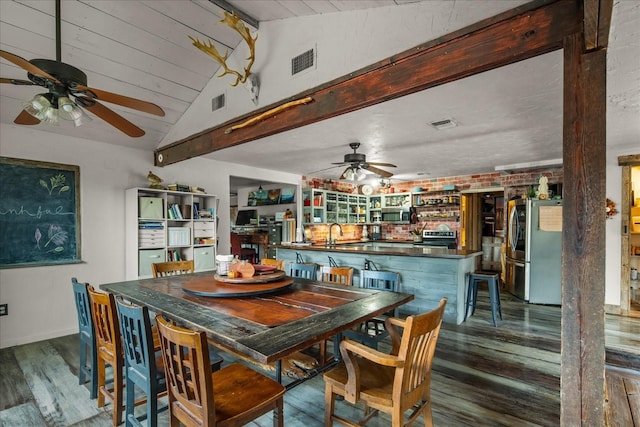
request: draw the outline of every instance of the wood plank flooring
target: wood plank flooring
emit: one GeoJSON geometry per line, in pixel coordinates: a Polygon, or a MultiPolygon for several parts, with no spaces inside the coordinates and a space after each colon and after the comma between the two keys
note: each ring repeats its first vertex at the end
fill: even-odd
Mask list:
{"type": "MultiPolygon", "coordinates": [[[[560,404],[560,309],[556,307],[522,304],[503,292],[502,299],[503,320],[495,328],[492,323],[487,292],[481,289],[476,313],[461,325],[444,324],[438,342],[432,377],[433,421],[437,426],[559,426],[560,404]]],[[[88,388],[78,385],[78,335],[72,335],[0,350],[0,427],[65,426],[111,426],[110,406],[98,410],[95,400],[90,400],[88,388]]],[[[609,425],[623,427],[640,426],[640,320],[608,315],[606,321],[607,363],[618,366],[607,369],[608,407],[609,425]]],[[[310,427],[323,425],[324,387],[322,377],[318,376],[288,391],[285,397],[284,420],[287,427],[310,427]]],[[[336,405],[343,416],[354,417],[361,411],[340,400],[336,405]]],[[[367,424],[373,427],[390,425],[389,416],[381,415],[367,424]]],[[[265,427],[273,425],[269,414],[248,425],[265,427]]],[[[167,411],[158,416],[160,426],[169,426],[167,411]]],[[[232,355],[222,354],[226,362],[235,360],[232,355]]]]}

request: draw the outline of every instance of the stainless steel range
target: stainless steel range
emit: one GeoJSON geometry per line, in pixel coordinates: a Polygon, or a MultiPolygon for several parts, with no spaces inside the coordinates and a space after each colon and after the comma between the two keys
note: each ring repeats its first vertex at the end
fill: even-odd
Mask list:
{"type": "Polygon", "coordinates": [[[439,248],[456,249],[457,247],[457,231],[451,230],[423,230],[423,239],[422,243],[416,243],[416,245],[439,248]]]}

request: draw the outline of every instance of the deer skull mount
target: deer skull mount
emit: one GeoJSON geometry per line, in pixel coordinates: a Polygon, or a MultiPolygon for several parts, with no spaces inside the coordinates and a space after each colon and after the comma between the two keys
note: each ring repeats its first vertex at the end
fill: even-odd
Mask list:
{"type": "Polygon", "coordinates": [[[251,68],[255,60],[255,44],[258,36],[252,37],[249,30],[238,16],[232,13],[224,12],[224,18],[220,22],[238,32],[249,47],[250,54],[248,58],[248,64],[244,69],[243,73],[228,67],[227,62],[229,54],[228,50],[224,55],[221,55],[211,41],[204,43],[196,38],[189,36],[193,43],[193,45],[211,57],[222,66],[223,72],[217,77],[221,77],[228,74],[235,76],[235,81],[230,85],[234,87],[240,83],[244,84],[248,91],[250,92],[252,101],[257,105],[259,89],[257,76],[251,73],[251,68]]]}

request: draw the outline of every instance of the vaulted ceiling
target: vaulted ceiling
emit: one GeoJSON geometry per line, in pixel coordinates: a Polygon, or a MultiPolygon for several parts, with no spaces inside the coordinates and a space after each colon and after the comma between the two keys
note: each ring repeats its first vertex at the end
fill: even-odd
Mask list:
{"type": "MultiPolygon", "coordinates": [[[[367,161],[395,163],[395,179],[402,180],[493,171],[498,166],[562,158],[562,51],[557,51],[338,117],[211,154],[207,158],[308,175],[337,178],[343,169],[330,167],[350,151],[349,142],[361,142],[359,151],[367,155],[367,161]],[[444,130],[437,130],[428,123],[444,119],[453,119],[459,126],[444,130]]],[[[210,115],[210,81],[221,71],[212,59],[193,47],[188,35],[211,41],[223,52],[241,46],[240,36],[218,23],[223,10],[212,1],[61,1],[61,60],[82,70],[88,75],[88,86],[152,102],[166,110],[164,118],[105,103],[109,107],[146,131],[142,138],[130,138],[98,118],[75,129],[70,122],[57,127],[37,124],[39,130],[149,150],[173,141],[172,129],[190,116],[197,100],[207,99],[210,115]]],[[[270,61],[289,61],[274,54],[267,41],[277,39],[277,34],[260,30],[260,22],[273,29],[317,16],[334,19],[339,15],[360,16],[367,10],[372,21],[380,12],[390,15],[402,8],[415,8],[437,24],[424,29],[420,43],[434,39],[442,31],[450,32],[527,2],[521,1],[453,2],[449,1],[355,0],[236,0],[227,3],[259,21],[250,31],[260,36],[260,64],[267,69],[270,61]]],[[[640,5],[631,0],[621,0],[614,4],[608,56],[607,144],[621,151],[637,152],[640,140],[640,5]]],[[[55,5],[53,1],[4,1],[0,1],[0,48],[27,59],[39,58],[56,59],[55,5]]],[[[21,110],[23,102],[43,89],[2,83],[0,87],[0,122],[10,125],[21,110]]],[[[8,61],[0,60],[0,77],[26,80],[26,72],[8,61]]],[[[242,88],[227,89],[227,97],[246,96],[242,88]]],[[[384,28],[374,29],[364,26],[362,32],[384,32],[384,28]]],[[[216,123],[193,127],[194,134],[216,123]]],[[[392,54],[407,50],[407,46],[399,44],[392,54]]],[[[343,65],[350,73],[348,54],[343,65]]],[[[270,102],[285,98],[272,94],[270,102]]]]}

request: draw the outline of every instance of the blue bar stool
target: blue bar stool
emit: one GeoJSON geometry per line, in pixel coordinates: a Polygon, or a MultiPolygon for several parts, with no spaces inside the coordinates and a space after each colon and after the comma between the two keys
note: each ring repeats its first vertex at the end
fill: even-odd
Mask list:
{"type": "Polygon", "coordinates": [[[475,271],[469,275],[466,301],[465,306],[465,320],[467,319],[470,308],[472,316],[475,312],[479,282],[487,282],[489,292],[492,315],[494,326],[497,327],[496,314],[497,312],[502,320],[499,283],[499,273],[495,272],[481,271],[475,271]]]}

